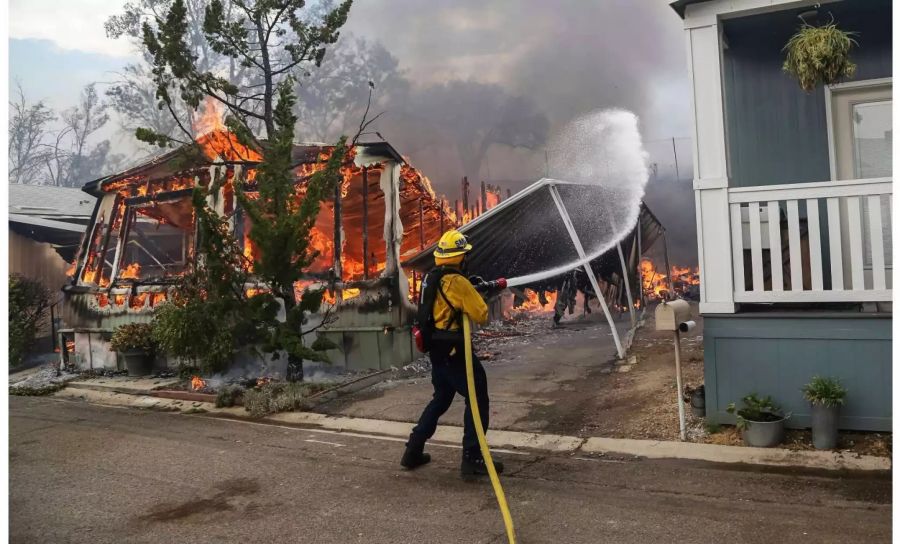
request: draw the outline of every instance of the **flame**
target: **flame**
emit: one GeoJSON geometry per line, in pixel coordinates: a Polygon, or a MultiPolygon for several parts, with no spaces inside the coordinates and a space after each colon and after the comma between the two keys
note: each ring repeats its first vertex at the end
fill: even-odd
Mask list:
{"type": "Polygon", "coordinates": [[[114,305],[119,306],[123,306],[125,305],[127,300],[127,296],[124,294],[117,294],[115,295],[114,296],[114,305]]]}
{"type": "MultiPolygon", "coordinates": [[[[344,288],[341,292],[341,297],[342,301],[346,301],[359,296],[361,292],[359,288],[344,288]]],[[[323,295],[323,302],[327,303],[331,305],[335,305],[337,301],[335,293],[331,291],[326,291],[323,295]]]]}
{"type": "Polygon", "coordinates": [[[544,295],[548,303],[541,305],[539,294],[530,289],[525,289],[524,293],[527,297],[527,299],[519,305],[514,307],[515,310],[528,312],[531,313],[542,313],[554,311],[557,297],[557,292],[548,292],[544,295]]]}
{"type": "Polygon", "coordinates": [[[258,377],[256,381],[256,386],[259,387],[263,386],[271,382],[272,382],[272,378],[267,376],[263,376],[265,377],[258,377]]]}
{"type": "Polygon", "coordinates": [[[669,275],[657,270],[652,262],[648,258],[641,261],[641,269],[643,288],[645,294],[657,297],[662,297],[669,289],[669,277],[672,277],[672,287],[677,295],[686,292],[686,287],[692,285],[699,285],[699,268],[681,267],[673,264],[669,275]]]}
{"type": "Polygon", "coordinates": [[[122,269],[119,275],[120,279],[138,279],[140,276],[140,271],[141,267],[139,263],[133,263],[122,269]]]}
{"type": "Polygon", "coordinates": [[[248,298],[256,296],[261,294],[265,294],[271,291],[267,289],[263,289],[255,287],[247,288],[245,293],[248,298]]]}
{"type": "Polygon", "coordinates": [[[239,161],[259,162],[262,157],[258,152],[240,143],[235,135],[228,130],[224,123],[225,107],[222,103],[210,97],[206,97],[199,113],[195,112],[192,127],[197,135],[196,141],[208,158],[214,160],[222,158],[226,160],[239,161]]]}
{"type": "Polygon", "coordinates": [[[129,305],[131,309],[144,309],[145,305],[148,298],[148,293],[144,292],[131,297],[129,305]]]}
{"type": "Polygon", "coordinates": [[[167,294],[164,292],[154,292],[156,293],[151,293],[150,298],[150,306],[155,307],[160,304],[165,302],[167,299],[167,294]]]}
{"type": "Polygon", "coordinates": [[[96,298],[99,308],[103,308],[109,305],[109,298],[107,294],[105,293],[99,293],[96,298]]]}
{"type": "Polygon", "coordinates": [[[197,135],[201,136],[214,131],[222,131],[227,130],[223,121],[225,113],[224,105],[211,97],[206,97],[203,103],[200,112],[195,112],[192,127],[197,135]]]}
{"type": "Polygon", "coordinates": [[[206,387],[206,382],[200,377],[195,375],[191,377],[191,387],[192,391],[196,391],[201,390],[206,387]]]}
{"type": "Polygon", "coordinates": [[[76,270],[77,262],[78,261],[73,261],[70,265],[66,270],[65,275],[70,278],[74,276],[76,270]]]}

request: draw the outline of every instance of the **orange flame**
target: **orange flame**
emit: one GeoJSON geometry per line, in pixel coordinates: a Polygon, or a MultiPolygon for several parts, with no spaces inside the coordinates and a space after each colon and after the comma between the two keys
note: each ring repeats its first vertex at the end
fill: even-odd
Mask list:
{"type": "Polygon", "coordinates": [[[643,259],[641,262],[641,273],[644,293],[650,295],[660,297],[669,290],[669,277],[672,277],[672,288],[678,293],[683,293],[688,285],[699,285],[699,268],[680,267],[676,265],[672,265],[670,275],[666,275],[663,271],[658,271],[649,259],[643,259]]]}
{"type": "Polygon", "coordinates": [[[225,109],[222,103],[210,97],[206,97],[202,105],[202,110],[198,113],[196,112],[192,123],[192,127],[197,135],[201,136],[214,131],[222,131],[226,130],[224,122],[225,109]]]}
{"type": "Polygon", "coordinates": [[[144,292],[131,297],[129,305],[131,309],[144,309],[145,305],[148,298],[148,293],[144,292]]]}
{"type": "Polygon", "coordinates": [[[554,311],[557,297],[557,292],[549,292],[545,294],[546,304],[541,304],[539,294],[530,289],[525,289],[524,293],[527,297],[527,299],[519,305],[514,307],[515,310],[528,312],[531,313],[544,313],[554,311]]]}
{"type": "Polygon", "coordinates": [[[191,387],[193,391],[201,390],[206,387],[206,382],[200,377],[195,375],[191,377],[191,387]]]}
{"type": "Polygon", "coordinates": [[[121,270],[119,278],[124,279],[138,279],[140,276],[140,271],[141,267],[139,263],[133,263],[121,270]]]}
{"type": "Polygon", "coordinates": [[[228,160],[257,162],[261,160],[261,155],[254,150],[240,143],[235,135],[227,130],[224,122],[225,108],[222,103],[210,97],[205,97],[200,113],[193,118],[192,126],[197,136],[196,140],[209,159],[213,160],[221,158],[228,160]]]}
{"type": "Polygon", "coordinates": [[[164,292],[154,292],[156,293],[151,293],[150,302],[151,307],[155,307],[160,304],[165,302],[167,299],[167,294],[164,292]]]}

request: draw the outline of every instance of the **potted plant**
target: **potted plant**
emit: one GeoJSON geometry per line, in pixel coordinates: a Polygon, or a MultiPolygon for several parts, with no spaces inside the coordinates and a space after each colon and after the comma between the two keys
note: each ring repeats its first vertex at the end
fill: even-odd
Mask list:
{"type": "Polygon", "coordinates": [[[110,343],[111,349],[121,354],[124,360],[126,369],[129,376],[144,376],[151,373],[153,365],[153,357],[155,350],[155,345],[152,338],[152,325],[144,323],[132,323],[119,326],[114,331],[110,343]]]}
{"type": "Polygon", "coordinates": [[[802,390],[805,399],[811,403],[812,409],[812,433],[814,448],[819,449],[832,449],[836,447],[838,436],[838,419],[840,408],[844,402],[846,391],[837,379],[815,376],[802,390]]]}
{"type": "Polygon", "coordinates": [[[684,402],[690,405],[692,414],[696,417],[705,417],[706,413],[705,406],[705,385],[701,385],[696,388],[689,387],[685,387],[684,402]]]}
{"type": "Polygon", "coordinates": [[[748,446],[763,447],[772,447],[782,443],[784,436],[784,423],[789,416],[784,414],[780,408],[772,400],[770,396],[760,397],[754,393],[746,396],[742,400],[744,406],[738,410],[734,403],[729,404],[727,412],[736,416],[736,426],[741,432],[743,440],[748,446]]]}
{"type": "Polygon", "coordinates": [[[833,22],[820,26],[814,26],[804,23],[790,39],[783,49],[786,54],[786,58],[783,64],[783,70],[796,78],[801,88],[810,93],[817,85],[824,84],[828,85],[853,76],[857,66],[849,59],[850,48],[859,44],[851,37],[857,33],[840,30],[833,22]]]}

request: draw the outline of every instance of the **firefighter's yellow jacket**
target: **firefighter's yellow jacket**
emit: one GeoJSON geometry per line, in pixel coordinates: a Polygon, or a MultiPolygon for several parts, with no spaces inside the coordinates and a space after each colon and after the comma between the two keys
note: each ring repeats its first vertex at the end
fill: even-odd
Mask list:
{"type": "MultiPolygon", "coordinates": [[[[477,292],[468,279],[459,274],[447,274],[441,280],[441,288],[447,299],[454,308],[469,316],[472,321],[479,324],[486,324],[488,317],[488,308],[481,295],[477,292]]],[[[436,328],[447,330],[458,330],[460,324],[452,320],[453,312],[439,291],[435,298],[433,313],[436,328]]]]}

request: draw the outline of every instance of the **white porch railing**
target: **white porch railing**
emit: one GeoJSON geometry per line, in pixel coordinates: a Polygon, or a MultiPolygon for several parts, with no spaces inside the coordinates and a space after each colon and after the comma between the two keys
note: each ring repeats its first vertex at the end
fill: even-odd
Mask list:
{"type": "Polygon", "coordinates": [[[891,239],[891,208],[892,178],[871,179],[753,187],[728,189],[732,242],[732,265],[734,277],[734,302],[748,303],[799,302],[859,302],[890,301],[892,294],[890,272],[892,268],[891,239]]]}

